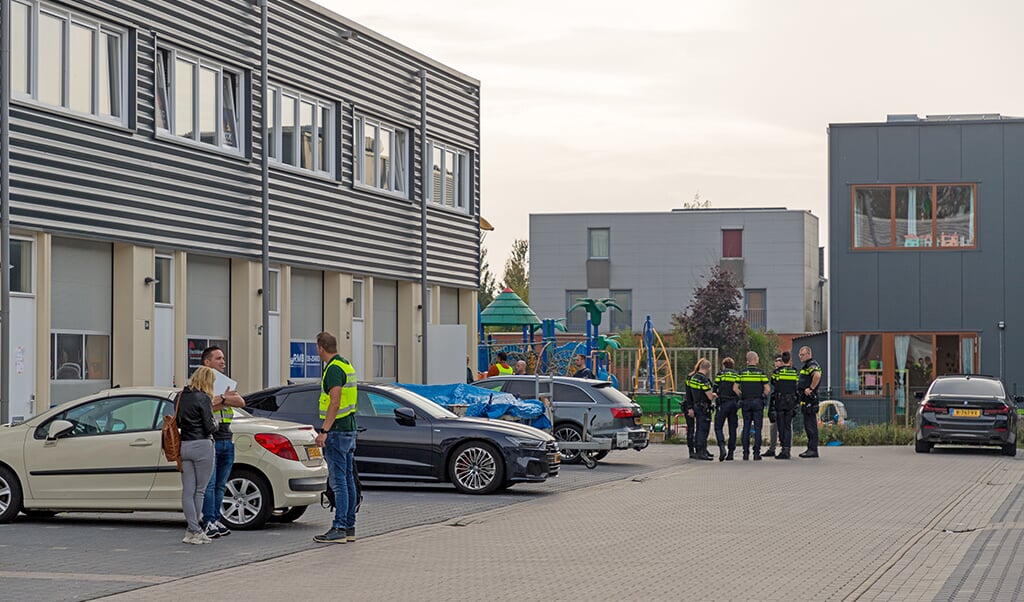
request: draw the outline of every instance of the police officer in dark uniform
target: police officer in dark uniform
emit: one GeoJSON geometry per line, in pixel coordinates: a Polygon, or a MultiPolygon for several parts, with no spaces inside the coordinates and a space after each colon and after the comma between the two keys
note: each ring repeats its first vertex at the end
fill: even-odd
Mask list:
{"type": "Polygon", "coordinates": [[[690,389],[684,382],[684,392],[682,400],[680,402],[680,410],[684,417],[686,426],[686,439],[690,459],[696,459],[696,455],[694,446],[695,434],[695,422],[693,408],[693,402],[690,389]]]}
{"type": "Polygon", "coordinates": [[[741,440],[743,447],[743,460],[750,460],[751,437],[753,439],[753,457],[755,461],[761,460],[760,449],[762,436],[761,431],[764,414],[765,401],[770,391],[768,376],[757,366],[759,360],[758,353],[749,350],[746,355],[747,367],[737,375],[737,382],[734,386],[734,390],[740,399],[740,406],[743,411],[743,428],[741,434],[741,440]]]}
{"type": "Polygon", "coordinates": [[[713,460],[713,456],[707,451],[707,445],[712,419],[712,403],[717,397],[709,377],[711,366],[710,361],[703,359],[698,360],[688,378],[686,384],[689,396],[692,401],[691,411],[693,415],[696,428],[696,432],[693,440],[695,459],[702,460],[713,460]]]}
{"type": "Polygon", "coordinates": [[[781,353],[782,365],[774,370],[770,377],[774,389],[772,401],[769,412],[774,414],[781,450],[775,457],[780,460],[791,459],[790,453],[792,441],[792,424],[797,403],[796,398],[796,389],[799,376],[797,371],[791,366],[791,356],[789,351],[781,353]]]}
{"type": "Polygon", "coordinates": [[[818,402],[818,396],[817,392],[821,377],[821,366],[813,359],[810,347],[804,346],[799,349],[799,357],[803,363],[797,384],[797,397],[803,417],[804,428],[808,439],[808,448],[804,453],[798,454],[802,458],[818,458],[818,428],[817,424],[818,402]]]}
{"type": "Polygon", "coordinates": [[[718,396],[714,422],[715,433],[720,453],[719,461],[727,460],[733,461],[736,444],[736,434],[738,423],[738,417],[739,399],[734,389],[739,374],[734,370],[735,364],[733,358],[727,356],[722,362],[722,370],[717,374],[714,382],[718,396]],[[723,428],[727,420],[729,425],[728,442],[728,450],[726,453],[726,439],[723,428]]]}

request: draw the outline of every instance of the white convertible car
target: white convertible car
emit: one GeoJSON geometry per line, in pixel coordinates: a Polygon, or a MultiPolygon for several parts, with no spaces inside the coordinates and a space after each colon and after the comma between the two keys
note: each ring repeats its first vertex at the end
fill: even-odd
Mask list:
{"type": "MultiPolygon", "coordinates": [[[[0,428],[0,523],[10,522],[20,511],[29,516],[46,517],[58,512],[79,511],[88,512],[181,511],[181,482],[175,464],[166,460],[161,449],[162,417],[173,413],[177,389],[153,387],[109,389],[78,400],[67,402],[25,422],[0,428]]],[[[310,425],[256,417],[237,409],[231,427],[234,434],[235,462],[225,494],[222,512],[230,528],[256,529],[271,519],[290,522],[301,516],[307,506],[318,502],[327,480],[327,468],[310,425]]]]}

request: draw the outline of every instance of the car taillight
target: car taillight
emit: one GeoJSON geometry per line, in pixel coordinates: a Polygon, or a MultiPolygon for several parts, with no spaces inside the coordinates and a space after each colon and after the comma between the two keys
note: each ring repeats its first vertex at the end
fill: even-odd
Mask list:
{"type": "Polygon", "coordinates": [[[946,409],[941,407],[936,406],[927,402],[925,402],[922,407],[922,411],[941,412],[946,412],[946,409]]]}
{"type": "Polygon", "coordinates": [[[261,446],[277,456],[286,459],[297,461],[299,460],[298,456],[290,440],[282,435],[271,433],[261,433],[255,435],[255,439],[261,446]]]}
{"type": "Polygon", "coordinates": [[[1009,414],[1009,406],[1002,406],[998,408],[988,409],[984,409],[984,415],[1004,415],[1009,414]]]}
{"type": "Polygon", "coordinates": [[[633,408],[629,407],[616,407],[611,409],[611,413],[614,418],[629,418],[634,416],[634,412],[633,408]]]}

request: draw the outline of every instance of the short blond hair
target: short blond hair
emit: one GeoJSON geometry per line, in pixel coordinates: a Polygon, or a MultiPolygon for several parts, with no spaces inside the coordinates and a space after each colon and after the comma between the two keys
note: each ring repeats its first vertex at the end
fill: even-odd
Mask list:
{"type": "Polygon", "coordinates": [[[212,399],[214,396],[213,387],[216,376],[215,371],[211,368],[207,366],[200,366],[193,374],[190,379],[189,385],[192,389],[202,391],[208,395],[212,399]]]}

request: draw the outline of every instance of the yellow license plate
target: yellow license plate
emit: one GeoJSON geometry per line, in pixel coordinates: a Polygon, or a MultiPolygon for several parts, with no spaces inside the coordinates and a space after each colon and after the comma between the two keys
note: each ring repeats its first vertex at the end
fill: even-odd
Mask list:
{"type": "Polygon", "coordinates": [[[560,463],[560,453],[555,452],[557,453],[554,454],[554,460],[553,460],[556,464],[560,463]]]}
{"type": "Polygon", "coordinates": [[[957,409],[955,408],[951,410],[954,417],[981,417],[981,409],[957,409]]]}
{"type": "Polygon", "coordinates": [[[311,459],[318,459],[322,458],[322,451],[319,447],[313,446],[308,446],[306,447],[308,458],[311,459]]]}

